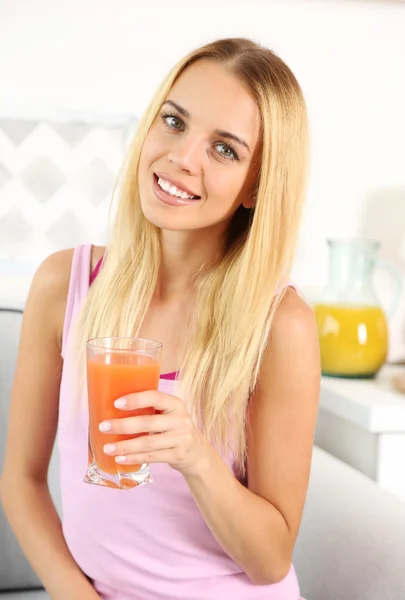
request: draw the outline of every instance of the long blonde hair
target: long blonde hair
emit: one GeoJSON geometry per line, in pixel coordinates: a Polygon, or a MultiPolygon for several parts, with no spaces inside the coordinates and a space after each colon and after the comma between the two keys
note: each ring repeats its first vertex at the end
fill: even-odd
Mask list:
{"type": "Polygon", "coordinates": [[[243,475],[246,456],[246,415],[249,398],[256,385],[261,362],[268,343],[272,319],[283,294],[282,283],[288,276],[294,254],[305,192],[308,146],[306,107],[300,87],[294,75],[282,60],[271,51],[247,39],[234,38],[215,41],[192,52],[177,64],[165,79],[140,122],[121,173],[117,210],[107,246],[102,268],[89,293],[78,321],[78,342],[83,349],[87,339],[100,336],[137,336],[157,283],[160,264],[160,230],[144,217],[140,204],[138,178],[138,169],[143,143],[171,88],[184,70],[197,61],[204,59],[223,64],[248,90],[257,104],[261,117],[260,153],[261,157],[255,190],[255,207],[251,210],[239,208],[230,227],[231,233],[221,258],[215,265],[199,272],[195,278],[196,302],[194,316],[180,364],[181,386],[191,414],[205,434],[217,448],[233,457],[237,468],[243,475]]]}

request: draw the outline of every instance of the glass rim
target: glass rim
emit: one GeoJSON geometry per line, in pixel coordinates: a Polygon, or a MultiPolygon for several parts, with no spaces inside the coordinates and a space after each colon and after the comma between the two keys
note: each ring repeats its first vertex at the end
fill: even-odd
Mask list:
{"type": "Polygon", "coordinates": [[[103,350],[108,350],[116,352],[135,352],[141,350],[157,350],[162,349],[163,345],[161,342],[147,338],[140,337],[122,336],[99,336],[94,338],[90,338],[86,343],[86,347],[95,348],[103,350]],[[99,342],[101,340],[117,340],[136,341],[148,342],[149,347],[145,348],[110,348],[95,342],[99,342]]]}

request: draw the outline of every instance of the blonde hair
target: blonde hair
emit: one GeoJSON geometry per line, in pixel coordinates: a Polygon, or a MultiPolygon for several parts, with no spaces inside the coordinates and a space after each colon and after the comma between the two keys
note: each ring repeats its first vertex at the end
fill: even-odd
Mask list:
{"type": "Polygon", "coordinates": [[[247,39],[234,38],[215,41],[192,52],[177,64],[163,82],[141,120],[122,171],[117,210],[101,270],[89,293],[78,322],[78,343],[82,349],[89,338],[101,336],[137,336],[157,283],[160,264],[160,230],[145,218],[139,203],[138,169],[143,143],[173,85],[186,68],[203,59],[223,64],[248,90],[257,104],[261,117],[260,153],[261,157],[255,190],[255,206],[252,210],[238,209],[231,224],[228,242],[220,259],[216,264],[197,273],[195,277],[196,302],[194,317],[180,363],[181,388],[186,397],[191,415],[204,433],[221,452],[233,456],[235,466],[243,475],[246,461],[246,418],[248,402],[257,382],[260,365],[268,342],[272,320],[284,292],[282,283],[287,278],[294,255],[304,196],[307,167],[308,143],[306,108],[300,87],[294,75],[281,59],[271,51],[247,39]]]}

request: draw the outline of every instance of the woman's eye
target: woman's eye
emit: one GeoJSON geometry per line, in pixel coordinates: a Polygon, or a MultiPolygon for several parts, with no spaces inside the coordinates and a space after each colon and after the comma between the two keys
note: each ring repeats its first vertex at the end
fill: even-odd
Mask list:
{"type": "Polygon", "coordinates": [[[217,143],[216,146],[217,150],[222,157],[229,160],[239,160],[239,158],[235,150],[228,145],[224,143],[217,143]]]}
{"type": "Polygon", "coordinates": [[[164,114],[163,116],[162,114],[162,119],[166,126],[170,128],[171,129],[181,130],[184,128],[184,124],[182,120],[178,117],[177,116],[164,114]]]}

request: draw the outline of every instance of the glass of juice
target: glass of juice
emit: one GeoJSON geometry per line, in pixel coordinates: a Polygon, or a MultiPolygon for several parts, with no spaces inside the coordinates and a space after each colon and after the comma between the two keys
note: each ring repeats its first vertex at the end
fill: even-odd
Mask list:
{"type": "Polygon", "coordinates": [[[128,394],[157,389],[159,385],[162,344],[156,341],[140,338],[111,337],[90,339],[86,344],[88,401],[89,408],[88,467],[84,482],[117,489],[127,489],[153,482],[148,464],[136,465],[121,465],[115,462],[115,457],[106,455],[103,450],[104,445],[148,434],[108,434],[100,432],[99,425],[102,421],[138,415],[154,414],[155,410],[151,407],[129,411],[123,411],[115,408],[114,401],[128,394]]]}

